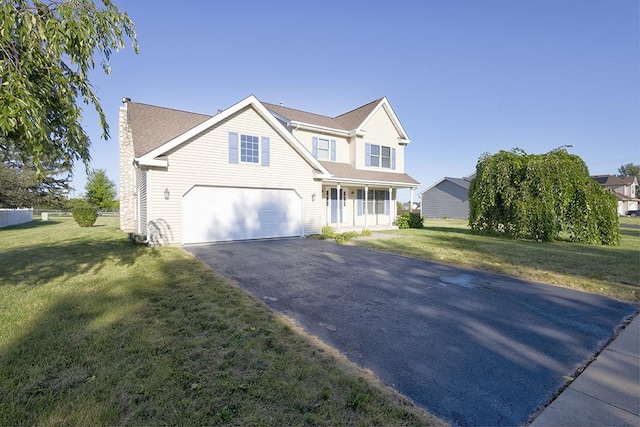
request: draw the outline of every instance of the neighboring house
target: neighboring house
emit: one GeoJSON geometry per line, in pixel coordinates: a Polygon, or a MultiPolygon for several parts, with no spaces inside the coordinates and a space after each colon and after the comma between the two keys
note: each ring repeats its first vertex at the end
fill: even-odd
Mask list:
{"type": "Polygon", "coordinates": [[[125,98],[119,114],[120,154],[120,203],[121,229],[146,235],[151,244],[183,244],[310,235],[320,232],[325,224],[337,230],[383,226],[390,227],[394,223],[397,189],[410,189],[411,195],[419,183],[404,172],[405,148],[411,141],[385,97],[336,117],[329,117],[262,102],[250,96],[213,116],[191,113],[133,102],[125,98]]]}
{"type": "Polygon", "coordinates": [[[418,194],[421,202],[421,214],[426,218],[468,219],[469,215],[469,210],[468,191],[472,177],[459,178],[445,177],[418,194]]]}
{"type": "Polygon", "coordinates": [[[613,191],[618,202],[618,214],[621,216],[626,216],[629,210],[639,210],[640,200],[637,198],[636,189],[638,185],[638,181],[636,177],[618,177],[610,175],[596,175],[591,177],[593,179],[606,189],[613,191]]]}

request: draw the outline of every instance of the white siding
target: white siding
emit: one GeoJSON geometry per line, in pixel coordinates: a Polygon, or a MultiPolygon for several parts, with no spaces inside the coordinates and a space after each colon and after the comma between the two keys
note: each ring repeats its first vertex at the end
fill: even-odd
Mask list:
{"type": "Polygon", "coordinates": [[[373,116],[365,125],[363,129],[366,133],[364,138],[357,138],[357,142],[355,162],[356,168],[383,171],[391,171],[391,169],[376,167],[365,167],[365,149],[364,144],[369,143],[378,145],[391,147],[396,149],[396,168],[393,172],[404,173],[404,146],[398,144],[398,138],[400,134],[393,124],[392,120],[384,108],[379,108],[373,116]]]}
{"type": "Polygon", "coordinates": [[[295,130],[294,135],[307,149],[309,153],[313,153],[312,148],[312,138],[315,137],[327,139],[336,141],[336,162],[346,163],[350,163],[350,150],[348,138],[317,132],[313,132],[306,130],[295,130]]]}
{"type": "Polygon", "coordinates": [[[201,134],[169,153],[167,169],[153,169],[149,171],[148,182],[150,204],[149,233],[156,235],[157,243],[170,244],[182,244],[182,196],[195,185],[260,188],[284,188],[295,189],[302,198],[304,214],[304,234],[318,233],[320,229],[321,183],[314,180],[314,170],[281,136],[250,107],[201,134]],[[270,166],[242,163],[230,164],[228,160],[228,132],[234,132],[270,138],[270,166]],[[164,199],[164,189],[169,189],[170,195],[169,200],[164,199]],[[315,192],[317,201],[312,202],[312,196],[315,192]]]}

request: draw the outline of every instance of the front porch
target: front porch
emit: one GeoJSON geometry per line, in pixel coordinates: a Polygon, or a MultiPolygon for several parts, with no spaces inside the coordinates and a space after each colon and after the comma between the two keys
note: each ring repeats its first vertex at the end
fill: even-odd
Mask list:
{"type": "Polygon", "coordinates": [[[321,214],[322,224],[330,226],[337,232],[353,231],[360,232],[365,228],[371,231],[397,229],[395,224],[397,215],[396,199],[398,187],[383,187],[379,185],[343,185],[339,183],[333,185],[328,183],[322,186],[322,203],[321,214]]]}

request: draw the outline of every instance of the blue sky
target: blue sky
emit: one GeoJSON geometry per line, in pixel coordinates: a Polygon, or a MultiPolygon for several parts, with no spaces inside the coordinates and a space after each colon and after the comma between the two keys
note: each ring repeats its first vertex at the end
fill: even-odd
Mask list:
{"type": "MultiPolygon", "coordinates": [[[[526,0],[322,1],[158,1],[120,0],[115,3],[129,14],[137,26],[140,53],[136,56],[129,46],[112,57],[109,77],[98,68],[91,75],[111,128],[111,140],[103,142],[96,116],[86,107],[84,125],[92,141],[92,168],[105,169],[112,180],[118,183],[117,111],[124,96],[140,102],[212,115],[253,93],[260,100],[331,116],[338,115],[386,95],[412,141],[407,148],[405,170],[426,188],[445,176],[462,177],[474,172],[479,155],[519,147],[530,153],[543,153],[564,145],[572,145],[568,152],[581,156],[593,174],[615,174],[620,164],[640,163],[640,13],[638,0],[526,0]]],[[[76,165],[73,183],[76,196],[84,192],[86,178],[83,165],[76,165]]],[[[408,201],[408,192],[399,198],[408,201]]]]}

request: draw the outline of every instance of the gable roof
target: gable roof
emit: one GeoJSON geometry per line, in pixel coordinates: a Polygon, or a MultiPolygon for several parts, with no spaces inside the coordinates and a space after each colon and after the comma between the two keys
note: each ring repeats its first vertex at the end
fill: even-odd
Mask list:
{"type": "Polygon", "coordinates": [[[390,105],[386,97],[383,97],[335,117],[331,117],[308,112],[274,104],[263,103],[263,105],[282,120],[288,126],[302,125],[313,128],[318,128],[339,133],[346,134],[356,133],[363,134],[365,125],[381,107],[383,108],[389,116],[393,124],[400,136],[400,141],[405,144],[410,142],[409,138],[390,105]]]}
{"type": "Polygon", "coordinates": [[[448,177],[444,177],[435,183],[424,190],[418,193],[418,197],[419,196],[446,181],[448,181],[465,189],[468,190],[470,186],[471,180],[469,177],[461,178],[448,177]]]}
{"type": "Polygon", "coordinates": [[[358,128],[382,99],[380,98],[348,112],[335,117],[331,117],[308,112],[279,105],[263,103],[268,109],[284,118],[288,123],[305,124],[329,129],[345,131],[351,131],[358,128]]]}
{"type": "MultiPolygon", "coordinates": [[[[136,160],[140,165],[155,166],[166,166],[166,160],[157,158],[163,155],[201,133],[211,128],[235,114],[246,108],[252,108],[269,124],[281,135],[283,139],[291,145],[293,149],[305,159],[308,163],[325,177],[329,176],[328,172],[294,136],[260,103],[255,96],[251,95],[230,107],[207,119],[166,141],[159,143],[150,144],[156,146],[141,156],[136,156],[136,160]]],[[[130,122],[135,121],[141,118],[130,116],[130,122]]]]}
{"type": "Polygon", "coordinates": [[[313,125],[325,128],[345,131],[349,130],[334,118],[304,111],[278,105],[266,103],[262,104],[268,109],[284,118],[289,123],[299,123],[313,125]]]}
{"type": "Polygon", "coordinates": [[[127,104],[127,110],[132,133],[134,153],[134,157],[140,157],[145,154],[179,135],[211,118],[212,116],[188,112],[129,101],[127,104]]]}

